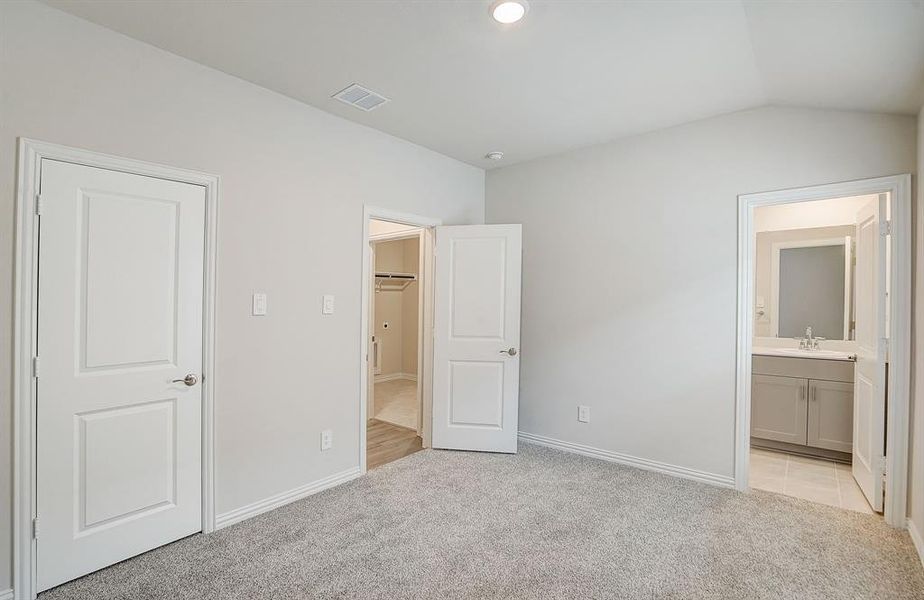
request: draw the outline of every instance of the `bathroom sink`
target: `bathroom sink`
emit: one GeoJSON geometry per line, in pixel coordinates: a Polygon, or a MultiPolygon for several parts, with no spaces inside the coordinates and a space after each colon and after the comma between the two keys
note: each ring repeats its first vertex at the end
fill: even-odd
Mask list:
{"type": "Polygon", "coordinates": [[[825,350],[805,350],[794,348],[770,347],[754,347],[751,354],[770,356],[785,356],[790,357],[848,361],[853,361],[856,357],[854,353],[845,351],[825,350]]]}

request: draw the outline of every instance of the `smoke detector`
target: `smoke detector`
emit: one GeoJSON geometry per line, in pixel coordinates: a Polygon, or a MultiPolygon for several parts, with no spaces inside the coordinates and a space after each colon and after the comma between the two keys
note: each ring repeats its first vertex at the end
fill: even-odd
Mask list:
{"type": "Polygon", "coordinates": [[[505,153],[498,151],[493,151],[486,154],[485,158],[489,160],[496,161],[503,159],[505,153]]]}
{"type": "Polygon", "coordinates": [[[375,109],[389,101],[389,99],[380,94],[354,83],[346,88],[336,93],[332,97],[344,103],[367,112],[375,109]]]}

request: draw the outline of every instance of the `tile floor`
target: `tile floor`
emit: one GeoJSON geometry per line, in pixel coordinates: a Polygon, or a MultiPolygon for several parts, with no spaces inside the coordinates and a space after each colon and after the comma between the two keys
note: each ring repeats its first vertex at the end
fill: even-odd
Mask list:
{"type": "Polygon", "coordinates": [[[872,509],[852,476],[850,465],[752,448],[750,455],[750,487],[783,494],[859,512],[873,514],[872,509]]]}
{"type": "Polygon", "coordinates": [[[381,382],[375,382],[374,387],[374,418],[391,424],[416,430],[417,424],[417,412],[416,381],[400,379],[381,382]]]}

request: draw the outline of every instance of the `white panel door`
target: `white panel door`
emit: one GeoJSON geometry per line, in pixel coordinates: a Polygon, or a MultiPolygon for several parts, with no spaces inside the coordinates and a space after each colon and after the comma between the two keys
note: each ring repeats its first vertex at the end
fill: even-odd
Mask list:
{"type": "Polygon", "coordinates": [[[872,507],[877,511],[883,511],[882,461],[884,456],[886,383],[886,307],[887,295],[886,272],[886,255],[887,237],[881,230],[881,223],[886,217],[887,196],[883,194],[859,210],[856,221],[855,324],[857,348],[857,358],[854,391],[853,432],[853,475],[872,507]]]}
{"type": "Polygon", "coordinates": [[[43,590],[201,530],[201,392],[205,190],[200,186],[49,160],[42,160],[39,265],[38,353],[40,368],[37,384],[37,589],[43,590]],[[197,381],[181,382],[190,373],[197,381]]]}
{"type": "Polygon", "coordinates": [[[436,227],[433,393],[433,418],[432,441],[435,448],[515,453],[517,449],[521,272],[521,225],[473,225],[436,227]]]}

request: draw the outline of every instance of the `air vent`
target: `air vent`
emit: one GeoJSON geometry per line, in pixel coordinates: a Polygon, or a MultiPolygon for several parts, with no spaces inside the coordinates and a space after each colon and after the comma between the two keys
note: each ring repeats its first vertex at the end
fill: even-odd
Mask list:
{"type": "Polygon", "coordinates": [[[377,108],[390,100],[379,94],[357,84],[353,84],[337,93],[333,97],[347,104],[368,112],[377,108]]]}

